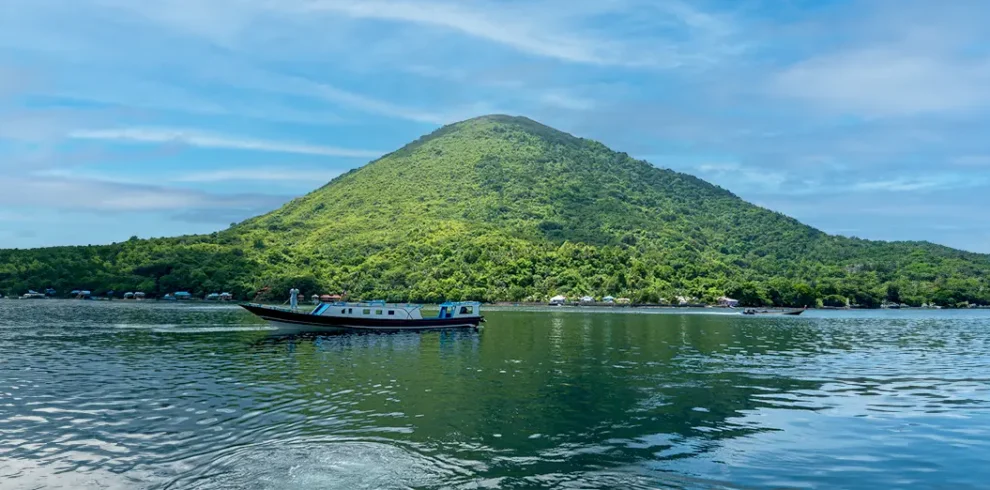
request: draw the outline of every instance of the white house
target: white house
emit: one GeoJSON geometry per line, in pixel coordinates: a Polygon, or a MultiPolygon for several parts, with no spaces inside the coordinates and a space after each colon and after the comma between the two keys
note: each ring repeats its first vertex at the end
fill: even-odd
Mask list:
{"type": "Polygon", "coordinates": [[[592,303],[594,302],[594,298],[590,296],[583,296],[580,300],[581,303],[592,303]]]}
{"type": "Polygon", "coordinates": [[[725,296],[718,298],[718,305],[724,307],[735,307],[739,305],[739,300],[733,299],[725,296]]]}
{"type": "Polygon", "coordinates": [[[553,306],[557,306],[562,305],[566,303],[566,297],[562,295],[558,295],[551,298],[549,303],[553,306]]]}
{"type": "Polygon", "coordinates": [[[603,302],[608,303],[613,303],[615,302],[615,298],[612,296],[606,296],[603,298],[603,302]]]}

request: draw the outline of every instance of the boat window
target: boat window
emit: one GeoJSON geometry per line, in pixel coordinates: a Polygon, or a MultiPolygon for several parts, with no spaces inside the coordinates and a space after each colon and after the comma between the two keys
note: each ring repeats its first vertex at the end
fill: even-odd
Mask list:
{"type": "Polygon", "coordinates": [[[370,309],[364,309],[363,312],[364,315],[369,315],[371,311],[370,309]]]}
{"type": "Polygon", "coordinates": [[[381,315],[383,314],[383,310],[379,310],[381,309],[377,310],[376,311],[375,315],[381,315]]]}
{"type": "Polygon", "coordinates": [[[462,306],[460,310],[459,314],[471,314],[471,308],[467,306],[462,306]]]}
{"type": "Polygon", "coordinates": [[[395,314],[394,310],[388,310],[388,315],[393,315],[395,314]]]}
{"type": "Polygon", "coordinates": [[[353,309],[352,308],[348,308],[348,314],[349,314],[353,313],[353,309]]]}
{"type": "Polygon", "coordinates": [[[342,314],[346,314],[346,309],[342,309],[341,312],[342,314]]]}

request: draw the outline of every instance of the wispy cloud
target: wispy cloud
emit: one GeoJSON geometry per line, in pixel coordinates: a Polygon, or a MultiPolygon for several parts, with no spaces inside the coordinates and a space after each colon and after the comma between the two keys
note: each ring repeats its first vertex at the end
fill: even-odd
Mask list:
{"type": "Polygon", "coordinates": [[[516,7],[503,4],[498,7],[477,2],[470,3],[416,2],[397,0],[338,1],[334,0],[318,0],[300,5],[303,10],[319,12],[329,11],[357,18],[407,22],[441,27],[511,47],[527,53],[579,63],[612,64],[621,63],[623,59],[608,56],[608,51],[615,48],[602,40],[591,39],[556,31],[549,25],[530,24],[525,15],[516,7]],[[507,17],[514,18],[510,22],[507,17]]]}
{"type": "Polygon", "coordinates": [[[48,177],[43,179],[31,177],[14,177],[3,180],[0,205],[13,206],[41,207],[77,211],[180,211],[193,208],[236,209],[272,209],[288,200],[288,196],[278,196],[266,194],[222,194],[156,185],[135,184],[88,179],[48,177]]]}
{"type": "Polygon", "coordinates": [[[971,166],[975,167],[982,166],[990,166],[990,155],[968,155],[957,157],[951,159],[951,163],[960,166],[971,166]]]}
{"type": "Polygon", "coordinates": [[[712,163],[704,163],[696,166],[697,174],[704,178],[729,187],[738,188],[742,186],[752,189],[758,189],[764,192],[775,192],[780,190],[782,185],[788,181],[788,177],[785,173],[777,171],[768,171],[764,169],[747,167],[735,162],[716,162],[712,163]]]}
{"type": "Polygon", "coordinates": [[[987,179],[980,177],[946,174],[937,174],[923,177],[900,177],[891,179],[858,182],[850,186],[851,190],[863,192],[876,191],[899,192],[908,192],[966,188],[983,186],[987,179]]]}
{"type": "Polygon", "coordinates": [[[828,110],[871,116],[894,116],[920,114],[935,114],[982,109],[990,106],[990,58],[966,59],[913,52],[907,49],[873,48],[843,52],[812,58],[788,67],[776,76],[773,86],[777,94],[809,100],[828,110]]]}
{"type": "Polygon", "coordinates": [[[252,139],[199,132],[194,130],[159,128],[117,128],[115,129],[76,130],[69,133],[70,138],[92,140],[110,140],[140,143],[165,143],[182,144],[195,147],[302,154],[341,157],[372,158],[382,155],[381,151],[342,148],[337,147],[273,141],[262,139],[252,139]]]}
{"type": "Polygon", "coordinates": [[[539,98],[540,102],[552,106],[575,111],[586,111],[594,109],[595,105],[595,101],[589,98],[579,97],[572,95],[562,91],[549,91],[542,94],[539,98]]]}
{"type": "Polygon", "coordinates": [[[442,124],[453,122],[463,115],[464,107],[443,112],[420,109],[345,90],[329,84],[292,76],[285,76],[253,70],[248,70],[238,79],[230,82],[243,86],[250,86],[260,89],[297,95],[303,95],[373,114],[423,123],[442,124]]]}
{"type": "MultiPolygon", "coordinates": [[[[279,2],[246,2],[234,0],[217,0],[207,3],[190,0],[164,0],[152,3],[137,3],[120,0],[104,0],[117,8],[133,11],[141,17],[189,34],[203,37],[216,44],[232,49],[251,45],[252,38],[257,36],[259,23],[264,22],[263,34],[278,33],[281,39],[296,38],[301,31],[325,24],[337,25],[340,19],[396,23],[452,33],[510,48],[520,53],[572,63],[609,66],[652,67],[672,67],[701,61],[710,62],[716,57],[739,50],[740,42],[730,39],[735,32],[734,25],[722,16],[703,11],[684,1],[616,0],[597,2],[576,2],[569,0],[547,0],[528,2],[426,0],[286,0],[279,2]],[[614,21],[626,26],[636,35],[622,35],[600,27],[614,21]]],[[[403,35],[394,29],[390,29],[392,35],[403,35]]],[[[409,39],[422,36],[415,32],[409,39]]]]}
{"type": "Polygon", "coordinates": [[[205,172],[194,172],[173,177],[172,182],[208,183],[215,182],[258,181],[269,182],[276,181],[295,182],[315,184],[322,184],[340,175],[339,171],[316,169],[286,165],[280,168],[255,168],[220,170],[205,172]]]}

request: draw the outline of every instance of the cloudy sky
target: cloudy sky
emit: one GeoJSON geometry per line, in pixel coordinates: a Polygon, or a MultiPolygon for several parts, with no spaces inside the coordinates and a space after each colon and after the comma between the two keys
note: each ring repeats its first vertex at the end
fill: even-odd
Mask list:
{"type": "Polygon", "coordinates": [[[990,254],[990,33],[990,4],[982,1],[846,0],[767,0],[763,1],[563,0],[5,0],[0,3],[0,248],[100,243],[143,237],[208,232],[272,208],[444,124],[489,113],[521,114],[665,167],[698,175],[760,205],[788,214],[828,232],[874,239],[921,239],[990,254]]]}

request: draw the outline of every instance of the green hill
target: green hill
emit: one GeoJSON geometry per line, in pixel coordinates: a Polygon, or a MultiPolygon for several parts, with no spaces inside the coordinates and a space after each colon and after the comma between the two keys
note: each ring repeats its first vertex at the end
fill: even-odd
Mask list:
{"type": "Polygon", "coordinates": [[[927,243],[885,243],[831,236],[778,213],[749,204],[728,191],[689,175],[655,167],[592,141],[571,136],[522,117],[487,116],[446,126],[271,212],[210,235],[131,241],[114,245],[0,251],[0,292],[19,293],[29,288],[142,290],[154,294],[186,289],[198,295],[227,289],[242,299],[267,286],[281,296],[293,283],[308,293],[347,290],[352,297],[426,301],[445,299],[520,300],[557,294],[629,297],[645,303],[689,296],[710,301],[724,293],[750,304],[806,305],[851,303],[874,306],[885,300],[918,304],[990,303],[990,256],[963,252],[927,243]]]}

